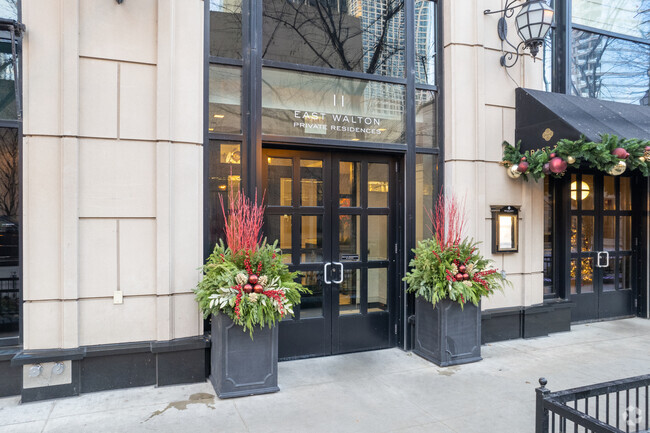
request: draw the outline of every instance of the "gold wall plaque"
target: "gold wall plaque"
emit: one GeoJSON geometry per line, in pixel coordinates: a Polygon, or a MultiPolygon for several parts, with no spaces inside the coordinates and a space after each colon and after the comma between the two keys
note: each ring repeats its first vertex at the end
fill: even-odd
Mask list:
{"type": "Polygon", "coordinates": [[[548,142],[550,141],[554,134],[554,133],[550,128],[546,128],[542,135],[543,139],[548,142]]]}

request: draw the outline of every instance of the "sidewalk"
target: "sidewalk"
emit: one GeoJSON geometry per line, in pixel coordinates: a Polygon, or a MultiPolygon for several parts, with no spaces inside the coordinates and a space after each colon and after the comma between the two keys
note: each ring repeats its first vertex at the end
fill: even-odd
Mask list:
{"type": "Polygon", "coordinates": [[[530,340],[515,340],[482,346],[483,362],[442,369],[410,353],[395,349],[279,363],[280,393],[220,401],[208,382],[197,384],[157,388],[149,387],[85,394],[78,397],[19,405],[19,397],[0,399],[0,432],[213,432],[236,433],[306,432],[501,433],[531,433],[534,427],[535,389],[539,376],[547,377],[549,390],[557,390],[650,373],[650,320],[629,319],[574,326],[571,332],[530,340]]]}

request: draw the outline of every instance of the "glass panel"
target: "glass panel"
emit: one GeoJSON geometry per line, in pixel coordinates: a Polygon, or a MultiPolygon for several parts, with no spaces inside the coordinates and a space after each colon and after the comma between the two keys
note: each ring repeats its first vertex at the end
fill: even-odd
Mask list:
{"type": "Polygon", "coordinates": [[[361,163],[357,162],[349,162],[341,161],[339,164],[339,205],[341,208],[346,207],[361,207],[360,190],[360,179],[361,163]]]}
{"type": "Polygon", "coordinates": [[[267,194],[267,201],[269,206],[292,206],[292,189],[293,167],[293,160],[290,158],[285,158],[267,157],[268,171],[267,175],[268,183],[266,194],[267,194]]]}
{"type": "Polygon", "coordinates": [[[581,251],[586,252],[595,250],[594,239],[594,216],[582,216],[582,226],[581,247],[581,251]]]}
{"type": "Polygon", "coordinates": [[[6,18],[12,20],[17,20],[17,10],[18,12],[17,0],[5,0],[0,2],[0,18],[6,18]]]}
{"type": "Polygon", "coordinates": [[[650,69],[650,46],[582,31],[572,30],[572,59],[571,63],[572,93],[576,95],[639,105],[648,105],[649,82],[648,77],[650,69]]]}
{"type": "Polygon", "coordinates": [[[300,311],[300,319],[323,316],[322,308],[323,300],[323,289],[322,285],[323,281],[323,274],[322,270],[317,271],[302,271],[301,284],[313,292],[310,294],[304,294],[301,296],[300,311]]]}
{"type": "Polygon", "coordinates": [[[299,72],[265,68],[263,72],[262,95],[262,129],[265,134],[361,141],[396,143],[405,143],[405,87],[400,85],[299,72]]]}
{"type": "Polygon", "coordinates": [[[582,175],[582,180],[578,186],[579,194],[582,201],[582,210],[594,210],[594,175],[582,175]]]}
{"type": "Polygon", "coordinates": [[[415,63],[416,67],[415,76],[417,83],[436,84],[436,70],[435,66],[436,44],[436,6],[433,1],[421,0],[415,0],[415,45],[416,53],[415,63]]]}
{"type": "Polygon", "coordinates": [[[577,196],[578,198],[577,191],[577,177],[575,174],[571,174],[571,182],[570,186],[571,192],[570,194],[571,198],[571,210],[576,210],[578,209],[577,202],[577,196]]]}
{"type": "Polygon", "coordinates": [[[370,215],[368,218],[368,261],[377,260],[388,260],[388,215],[370,215]]]}
{"type": "Polygon", "coordinates": [[[632,227],[632,216],[620,216],[619,219],[620,230],[619,235],[619,250],[624,251],[628,251],[632,249],[632,237],[631,233],[632,227]]]}
{"type": "Polygon", "coordinates": [[[389,165],[382,163],[368,163],[368,208],[377,208],[388,207],[389,185],[389,165]]]}
{"type": "Polygon", "coordinates": [[[218,239],[225,239],[223,214],[220,202],[219,196],[223,197],[224,205],[228,209],[228,197],[230,190],[236,191],[240,191],[241,158],[240,143],[236,142],[210,140],[209,155],[209,164],[208,199],[206,203],[209,212],[208,233],[209,245],[214,246],[218,239]]]}
{"type": "Polygon", "coordinates": [[[577,216],[571,216],[571,252],[574,253],[578,252],[578,238],[577,234],[578,218],[577,216]]]}
{"type": "Polygon", "coordinates": [[[437,137],[437,115],[435,97],[435,92],[424,90],[416,90],[416,146],[426,148],[438,148],[437,137]]]}
{"type": "Polygon", "coordinates": [[[581,259],[581,293],[591,293],[594,291],[593,282],[593,258],[589,257],[585,257],[581,259]]]}
{"type": "Polygon", "coordinates": [[[603,216],[603,250],[610,251],[616,251],[616,216],[603,216]]]}
{"type": "Polygon", "coordinates": [[[361,302],[361,273],[359,269],[344,269],[344,277],[343,281],[340,285],[339,298],[339,307],[340,305],[339,313],[340,315],[349,314],[360,313],[360,309],[359,305],[361,302]]]}
{"type": "Polygon", "coordinates": [[[603,282],[602,280],[603,287],[603,291],[614,291],[616,286],[615,285],[616,266],[617,262],[616,257],[610,254],[609,265],[603,269],[603,282]]]}
{"type": "Polygon", "coordinates": [[[8,337],[17,337],[19,333],[19,237],[20,230],[19,221],[19,163],[17,129],[0,128],[0,174],[2,181],[0,185],[0,319],[0,339],[8,337]]]}
{"type": "Polygon", "coordinates": [[[322,262],[323,257],[322,244],[322,216],[301,216],[301,263],[305,263],[322,262]]]}
{"type": "Polygon", "coordinates": [[[357,0],[316,0],[312,1],[263,1],[263,41],[262,52],[265,59],[388,76],[404,76],[405,65],[404,52],[405,48],[404,31],[404,2],[396,0],[367,1],[357,0]]]}
{"type": "Polygon", "coordinates": [[[387,299],[388,293],[388,281],[387,277],[388,273],[386,268],[374,268],[372,269],[368,269],[368,312],[387,311],[388,309],[387,299]]]}
{"type": "Polygon", "coordinates": [[[210,65],[209,90],[209,132],[222,133],[241,133],[241,68],[228,66],[224,66],[210,65]]]}
{"type": "Polygon", "coordinates": [[[283,263],[292,263],[292,215],[266,215],[267,224],[265,232],[269,243],[273,243],[276,239],[278,242],[278,246],[282,251],[282,259],[283,263]]]}
{"type": "Polygon", "coordinates": [[[360,256],[360,241],[361,243],[360,230],[361,224],[359,215],[339,215],[339,243],[340,261],[359,261],[360,256]]]}
{"type": "Polygon", "coordinates": [[[646,38],[650,37],[650,9],[646,0],[572,0],[572,19],[573,23],[596,28],[616,33],[620,33],[635,37],[646,38]]]}
{"type": "Polygon", "coordinates": [[[416,240],[419,241],[431,236],[431,225],[428,213],[432,211],[434,206],[434,198],[437,193],[437,178],[438,174],[437,159],[437,155],[420,154],[416,154],[415,181],[415,198],[416,220],[416,240]]]}
{"type": "Polygon", "coordinates": [[[301,189],[301,206],[323,206],[323,160],[305,160],[301,159],[300,163],[301,189]]]}
{"type": "Polygon", "coordinates": [[[578,272],[577,267],[577,260],[573,259],[570,263],[570,284],[571,294],[577,294],[576,282],[577,272],[578,272]]]}
{"type": "MultiPolygon", "coordinates": [[[[0,43],[0,119],[7,120],[17,120],[17,115],[15,86],[14,82],[15,78],[10,43],[0,43]]],[[[4,11],[0,8],[0,13],[4,11]]]]}
{"type": "Polygon", "coordinates": [[[604,190],[603,194],[604,202],[604,210],[616,210],[616,199],[615,182],[615,178],[610,176],[604,176],[604,190]]]}
{"type": "Polygon", "coordinates": [[[548,295],[553,293],[553,215],[554,199],[549,178],[545,176],[544,181],[544,265],[543,269],[544,287],[544,294],[548,295]]]}
{"type": "Polygon", "coordinates": [[[551,92],[553,90],[552,85],[552,75],[553,53],[553,29],[550,29],[544,41],[544,45],[542,50],[543,62],[543,74],[544,88],[547,92],[551,92]]]}
{"type": "Polygon", "coordinates": [[[210,55],[238,59],[242,59],[242,17],[241,12],[242,4],[242,0],[210,0],[210,55]]]}
{"type": "Polygon", "coordinates": [[[620,271],[621,273],[619,279],[619,289],[632,289],[632,257],[628,256],[622,256],[621,259],[621,264],[620,271]]]}
{"type": "Polygon", "coordinates": [[[627,211],[632,210],[632,205],[631,186],[630,181],[632,180],[628,177],[620,177],[620,210],[627,211]]]}

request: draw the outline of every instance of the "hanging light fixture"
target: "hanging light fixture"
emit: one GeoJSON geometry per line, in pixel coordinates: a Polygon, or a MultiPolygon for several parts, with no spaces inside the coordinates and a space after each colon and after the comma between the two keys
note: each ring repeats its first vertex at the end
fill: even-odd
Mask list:
{"type": "Polygon", "coordinates": [[[513,67],[524,50],[528,49],[534,60],[535,59],[552,25],[554,16],[554,10],[543,0],[536,0],[526,1],[521,4],[516,4],[520,0],[508,0],[504,9],[496,11],[487,10],[483,11],[486,15],[498,13],[502,14],[498,22],[498,32],[501,42],[501,46],[503,54],[500,60],[500,64],[507,68],[513,67]],[[520,44],[514,45],[507,38],[508,28],[506,19],[512,17],[517,8],[521,8],[515,19],[516,30],[521,40],[520,44]],[[514,49],[514,53],[504,51],[505,43],[514,49]]]}

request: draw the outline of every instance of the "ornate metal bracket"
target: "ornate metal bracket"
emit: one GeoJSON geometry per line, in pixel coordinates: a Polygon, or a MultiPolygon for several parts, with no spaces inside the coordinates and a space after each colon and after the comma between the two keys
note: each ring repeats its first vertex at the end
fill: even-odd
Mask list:
{"type": "Polygon", "coordinates": [[[500,61],[501,66],[508,68],[512,68],[517,62],[521,54],[519,51],[524,42],[520,42],[517,46],[514,45],[507,39],[508,27],[506,19],[512,17],[516,9],[522,7],[528,3],[528,1],[524,1],[520,4],[515,4],[520,0],[510,0],[507,1],[504,9],[493,11],[488,9],[483,12],[486,15],[501,13],[502,15],[499,19],[497,27],[499,37],[501,41],[501,48],[502,54],[500,61]],[[504,50],[505,44],[509,45],[515,52],[507,52],[504,50]]]}

